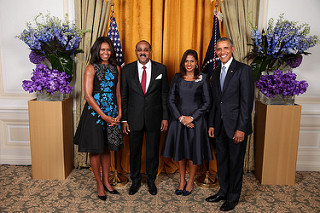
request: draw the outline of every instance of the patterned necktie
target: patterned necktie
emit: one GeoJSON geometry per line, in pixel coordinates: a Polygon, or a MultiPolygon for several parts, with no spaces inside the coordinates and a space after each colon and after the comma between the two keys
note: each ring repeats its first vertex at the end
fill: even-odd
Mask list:
{"type": "Polygon", "coordinates": [[[220,81],[221,91],[223,91],[224,79],[225,81],[226,73],[226,68],[224,65],[222,68],[220,81]]]}
{"type": "Polygon", "coordinates": [[[143,68],[143,71],[141,81],[141,86],[144,93],[145,95],[146,87],[146,66],[141,67],[143,68]]]}

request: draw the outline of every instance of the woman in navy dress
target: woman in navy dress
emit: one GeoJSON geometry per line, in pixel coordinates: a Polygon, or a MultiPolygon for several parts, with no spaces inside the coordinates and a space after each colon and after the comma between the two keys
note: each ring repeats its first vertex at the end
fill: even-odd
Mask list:
{"type": "Polygon", "coordinates": [[[197,52],[193,50],[187,50],[183,56],[180,65],[180,72],[175,75],[172,81],[170,90],[168,96],[168,104],[171,112],[171,116],[168,129],[167,135],[162,148],[162,155],[165,157],[172,157],[174,160],[179,162],[180,183],[175,192],[178,195],[189,195],[193,189],[195,173],[196,173],[197,165],[201,165],[204,160],[213,160],[207,131],[207,125],[206,114],[211,104],[211,99],[210,86],[206,74],[199,73],[198,58],[197,52]],[[187,182],[185,178],[187,161],[189,165],[189,181],[187,182]]]}
{"type": "Polygon", "coordinates": [[[78,145],[78,152],[89,152],[91,167],[95,177],[97,184],[98,197],[102,200],[106,200],[105,190],[112,194],[119,194],[109,183],[110,157],[110,150],[119,151],[123,146],[122,135],[119,122],[121,118],[120,74],[120,69],[117,63],[114,49],[112,41],[106,37],[99,37],[95,42],[90,51],[91,55],[90,63],[87,67],[84,74],[84,94],[86,102],[80,120],[74,139],[74,143],[78,145]],[[102,167],[102,176],[99,168],[102,167]]]}

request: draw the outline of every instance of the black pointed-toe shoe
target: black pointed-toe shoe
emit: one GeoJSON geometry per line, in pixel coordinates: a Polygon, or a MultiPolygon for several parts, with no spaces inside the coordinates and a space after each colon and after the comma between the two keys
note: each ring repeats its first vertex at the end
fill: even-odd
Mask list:
{"type": "Polygon", "coordinates": [[[182,190],[176,189],[175,192],[176,195],[182,195],[183,194],[183,190],[185,190],[187,184],[187,182],[182,190]]]}
{"type": "Polygon", "coordinates": [[[216,194],[207,198],[206,199],[207,202],[218,202],[222,200],[226,200],[226,197],[216,194]]]}
{"type": "Polygon", "coordinates": [[[220,208],[221,211],[228,211],[233,210],[238,203],[237,201],[231,202],[227,201],[226,200],[220,208]]]}
{"type": "Polygon", "coordinates": [[[106,201],[106,195],[102,196],[97,195],[99,196],[97,197],[101,200],[106,201]]]}
{"type": "Polygon", "coordinates": [[[184,189],[183,192],[183,196],[187,196],[190,195],[193,190],[192,188],[190,191],[188,191],[184,189]]]}
{"type": "Polygon", "coordinates": [[[121,194],[115,189],[112,191],[108,190],[106,186],[103,184],[104,188],[104,190],[110,193],[111,194],[121,194]]]}

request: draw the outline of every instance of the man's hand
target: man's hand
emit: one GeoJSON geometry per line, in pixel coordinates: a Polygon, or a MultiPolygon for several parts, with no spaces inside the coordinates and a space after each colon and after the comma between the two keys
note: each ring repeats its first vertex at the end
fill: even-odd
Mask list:
{"type": "Polygon", "coordinates": [[[235,144],[242,142],[244,139],[245,133],[243,131],[237,130],[236,131],[233,138],[234,139],[234,143],[237,143],[235,144]]]}
{"type": "Polygon", "coordinates": [[[209,137],[214,138],[215,137],[214,134],[214,127],[210,127],[208,131],[209,137]]]}
{"type": "Polygon", "coordinates": [[[128,134],[130,131],[129,127],[128,122],[124,122],[122,123],[122,127],[123,133],[124,133],[128,135],[128,134]]]}
{"type": "Polygon", "coordinates": [[[168,126],[168,120],[162,120],[161,125],[161,132],[163,132],[167,130],[168,126]]]}

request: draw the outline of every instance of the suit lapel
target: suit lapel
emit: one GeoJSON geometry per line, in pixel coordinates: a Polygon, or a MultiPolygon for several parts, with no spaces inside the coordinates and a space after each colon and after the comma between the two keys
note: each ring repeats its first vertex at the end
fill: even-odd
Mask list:
{"type": "Polygon", "coordinates": [[[143,92],[140,81],[139,80],[139,75],[137,63],[139,62],[136,61],[133,71],[133,75],[132,78],[133,76],[133,81],[134,81],[139,91],[144,95],[143,92]]]}
{"type": "Polygon", "coordinates": [[[223,92],[224,91],[225,91],[228,86],[231,79],[236,71],[236,63],[235,59],[233,59],[227,72],[227,74],[224,82],[222,94],[223,92]]]}
{"type": "Polygon", "coordinates": [[[151,76],[149,86],[148,86],[146,94],[150,93],[148,92],[151,91],[152,87],[154,84],[155,79],[157,74],[157,70],[156,67],[152,61],[151,62],[151,76]]]}
{"type": "Polygon", "coordinates": [[[222,92],[221,91],[220,80],[221,66],[218,66],[215,71],[215,76],[214,81],[215,79],[215,85],[217,85],[216,89],[218,90],[220,95],[221,95],[222,92]]]}

